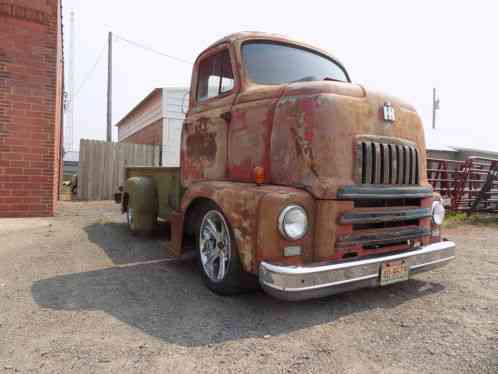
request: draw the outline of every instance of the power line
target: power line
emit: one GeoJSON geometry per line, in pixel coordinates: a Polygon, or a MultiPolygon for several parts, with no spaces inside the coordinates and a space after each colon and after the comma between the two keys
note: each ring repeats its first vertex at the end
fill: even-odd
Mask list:
{"type": "MultiPolygon", "coordinates": [[[[117,39],[121,40],[134,46],[148,51],[179,62],[186,64],[192,65],[193,63],[189,61],[183,59],[157,50],[153,48],[143,44],[126,38],[120,35],[113,33],[113,37],[117,39]]],[[[75,99],[79,94],[93,73],[100,62],[107,48],[107,43],[105,43],[98,55],[98,56],[90,70],[86,73],[84,78],[81,83],[78,87],[74,94],[75,99]]]]}
{"type": "Polygon", "coordinates": [[[176,61],[179,62],[191,65],[194,63],[178,57],[176,57],[157,50],[151,47],[138,42],[134,41],[113,33],[114,37],[117,39],[121,40],[130,44],[136,47],[141,48],[148,51],[176,61]]]}
{"type": "Polygon", "coordinates": [[[75,90],[74,98],[76,98],[93,73],[100,62],[103,56],[104,52],[107,48],[107,43],[105,43],[103,47],[100,51],[96,60],[91,69],[86,73],[84,78],[76,91],[75,90]]]}

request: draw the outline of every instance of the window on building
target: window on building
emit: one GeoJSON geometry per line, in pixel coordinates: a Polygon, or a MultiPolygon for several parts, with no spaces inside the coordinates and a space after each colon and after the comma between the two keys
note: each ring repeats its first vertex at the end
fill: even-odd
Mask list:
{"type": "Polygon", "coordinates": [[[217,54],[206,58],[199,64],[199,68],[197,94],[197,100],[201,101],[224,94],[232,90],[234,86],[234,78],[231,66],[229,51],[226,49],[217,54]]]}

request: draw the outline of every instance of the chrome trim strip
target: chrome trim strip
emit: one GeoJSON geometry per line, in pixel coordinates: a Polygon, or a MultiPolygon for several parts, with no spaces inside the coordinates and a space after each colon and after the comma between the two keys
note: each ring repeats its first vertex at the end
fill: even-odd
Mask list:
{"type": "Polygon", "coordinates": [[[448,247],[448,243],[455,247],[453,242],[446,241],[432,244],[413,251],[400,253],[391,255],[360,260],[351,261],[335,264],[316,266],[287,266],[275,265],[262,261],[260,264],[270,271],[282,274],[305,274],[336,270],[354,267],[358,267],[375,263],[390,261],[393,261],[423,254],[426,254],[439,251],[448,247]]]}
{"type": "Polygon", "coordinates": [[[340,281],[323,284],[313,286],[297,288],[285,288],[281,287],[271,284],[264,284],[268,287],[270,287],[280,291],[291,292],[299,292],[303,291],[310,290],[320,289],[328,287],[338,286],[349,283],[362,281],[376,278],[379,276],[376,272],[375,274],[368,275],[340,281]]]}
{"type": "Polygon", "coordinates": [[[451,256],[449,257],[436,260],[421,264],[415,265],[410,267],[410,270],[414,270],[427,266],[429,266],[441,263],[450,261],[456,258],[456,256],[451,256]]]}
{"type": "Polygon", "coordinates": [[[407,260],[410,272],[416,273],[429,270],[444,265],[455,258],[455,246],[453,242],[446,241],[428,245],[412,251],[360,260],[356,260],[338,263],[301,266],[292,266],[278,265],[263,261],[260,265],[259,280],[266,292],[278,298],[290,300],[299,300],[330,295],[340,292],[365,287],[374,287],[380,285],[379,276],[382,263],[399,260],[407,260]]]}

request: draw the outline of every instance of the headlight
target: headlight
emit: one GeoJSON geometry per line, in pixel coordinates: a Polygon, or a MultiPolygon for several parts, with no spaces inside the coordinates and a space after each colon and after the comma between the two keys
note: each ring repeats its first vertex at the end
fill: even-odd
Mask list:
{"type": "Polygon", "coordinates": [[[443,205],[440,201],[434,201],[432,205],[432,217],[433,223],[437,225],[441,225],[443,223],[445,216],[445,209],[443,205]]]}
{"type": "Polygon", "coordinates": [[[301,207],[297,205],[290,205],[283,209],[279,217],[279,229],[281,234],[287,239],[292,240],[296,240],[301,239],[305,235],[307,231],[308,221],[307,216],[305,210],[301,207]]]}

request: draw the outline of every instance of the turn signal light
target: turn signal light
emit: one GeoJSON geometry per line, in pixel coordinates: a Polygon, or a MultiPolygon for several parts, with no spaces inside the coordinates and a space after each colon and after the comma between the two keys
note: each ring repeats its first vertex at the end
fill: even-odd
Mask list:
{"type": "Polygon", "coordinates": [[[265,172],[263,167],[258,166],[254,168],[254,175],[255,183],[258,185],[260,185],[264,183],[265,177],[265,172]]]}

